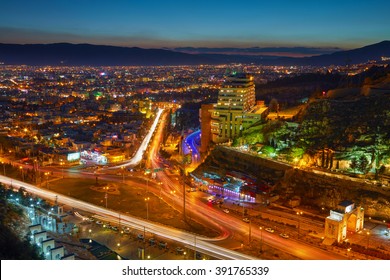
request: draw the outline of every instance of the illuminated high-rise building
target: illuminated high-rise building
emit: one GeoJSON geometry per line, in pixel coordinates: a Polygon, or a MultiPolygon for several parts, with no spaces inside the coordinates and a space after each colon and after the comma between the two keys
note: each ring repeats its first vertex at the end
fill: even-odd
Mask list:
{"type": "Polygon", "coordinates": [[[221,143],[226,142],[240,135],[243,130],[252,124],[260,120],[267,111],[268,108],[260,105],[256,106],[255,93],[255,87],[253,78],[250,74],[232,72],[231,74],[227,75],[218,95],[218,102],[211,111],[211,140],[215,143],[221,143]]]}

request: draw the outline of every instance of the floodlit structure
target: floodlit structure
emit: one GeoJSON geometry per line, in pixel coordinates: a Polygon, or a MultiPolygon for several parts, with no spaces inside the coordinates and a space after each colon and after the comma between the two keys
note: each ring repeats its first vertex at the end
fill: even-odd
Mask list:
{"type": "Polygon", "coordinates": [[[218,95],[218,102],[211,111],[211,140],[215,143],[221,143],[226,142],[241,134],[241,132],[254,123],[265,117],[269,109],[261,102],[256,105],[255,94],[255,85],[253,80],[253,76],[243,73],[232,72],[231,74],[227,75],[218,95]]]}
{"type": "Polygon", "coordinates": [[[356,232],[362,229],[364,224],[364,209],[361,207],[355,207],[354,203],[348,200],[344,200],[339,204],[335,210],[330,210],[330,216],[327,217],[325,221],[325,237],[328,241],[330,240],[340,242],[346,239],[347,235],[347,230],[356,232]]]}

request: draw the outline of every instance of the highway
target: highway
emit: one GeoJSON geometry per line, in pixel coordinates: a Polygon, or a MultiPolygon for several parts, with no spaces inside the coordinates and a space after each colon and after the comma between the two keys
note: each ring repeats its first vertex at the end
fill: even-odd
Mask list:
{"type": "MultiPolygon", "coordinates": [[[[221,232],[220,241],[233,236],[240,236],[248,240],[250,230],[252,238],[259,240],[262,236],[262,241],[277,249],[295,256],[302,259],[323,260],[330,259],[345,259],[342,256],[302,242],[291,239],[285,239],[276,234],[271,234],[262,230],[262,233],[259,228],[246,223],[239,218],[223,212],[217,207],[211,206],[190,193],[186,195],[186,214],[190,215],[203,223],[216,227],[217,226],[221,232]]],[[[180,182],[173,180],[164,172],[157,172],[157,179],[163,183],[160,190],[155,190],[156,194],[160,193],[161,196],[165,197],[168,201],[172,201],[174,207],[183,212],[183,188],[180,182]],[[171,194],[172,190],[176,194],[171,194]]],[[[156,136],[150,146],[150,154],[148,160],[148,166],[155,169],[162,167],[158,158],[158,152],[162,139],[159,135],[162,131],[164,116],[160,126],[156,131],[156,136]]],[[[195,139],[200,132],[194,132],[190,138],[195,139]]]]}
{"type": "Polygon", "coordinates": [[[164,110],[159,108],[155,119],[149,131],[142,142],[139,148],[135,154],[133,158],[132,158],[127,162],[123,164],[107,168],[108,169],[116,169],[129,166],[134,166],[140,163],[147,148],[159,121],[162,114],[164,110]]]}
{"type": "Polygon", "coordinates": [[[151,233],[180,242],[191,247],[195,247],[198,248],[207,254],[216,258],[223,259],[253,260],[257,258],[246,255],[212,244],[206,241],[216,241],[217,239],[200,236],[177,229],[150,222],[121,213],[104,208],[79,200],[44,189],[42,189],[32,185],[0,175],[0,182],[8,185],[12,184],[13,188],[18,188],[23,187],[28,192],[45,199],[54,201],[56,198],[58,203],[67,205],[77,209],[93,213],[102,217],[111,222],[116,223],[120,216],[121,225],[128,226],[140,230],[145,230],[151,233]]]}

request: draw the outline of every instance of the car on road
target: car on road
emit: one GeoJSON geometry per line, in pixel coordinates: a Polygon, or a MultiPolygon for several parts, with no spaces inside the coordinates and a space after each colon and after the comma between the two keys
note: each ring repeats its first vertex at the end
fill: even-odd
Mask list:
{"type": "Polygon", "coordinates": [[[138,240],[144,240],[144,235],[142,234],[138,234],[137,237],[138,240]]]}
{"type": "Polygon", "coordinates": [[[274,233],[274,229],[270,228],[265,228],[266,231],[272,233],[274,233]]]}
{"type": "Polygon", "coordinates": [[[228,213],[229,213],[229,210],[225,208],[224,210],[223,208],[223,212],[228,213]]]}
{"type": "Polygon", "coordinates": [[[164,249],[168,249],[168,244],[165,242],[161,241],[160,243],[159,241],[159,248],[164,249]]]}
{"type": "Polygon", "coordinates": [[[118,231],[118,227],[116,226],[111,226],[111,229],[115,231],[118,231]]]}
{"type": "Polygon", "coordinates": [[[177,247],[176,250],[177,254],[182,255],[184,254],[184,249],[180,247],[177,247]]]}
{"type": "Polygon", "coordinates": [[[242,219],[244,220],[243,221],[247,223],[251,222],[250,221],[250,219],[246,217],[242,219]]]}
{"type": "Polygon", "coordinates": [[[103,222],[99,220],[98,221],[97,219],[96,224],[101,225],[103,224],[103,222]]]}
{"type": "Polygon", "coordinates": [[[284,233],[282,233],[279,235],[283,238],[288,239],[289,237],[289,235],[284,233]]]}

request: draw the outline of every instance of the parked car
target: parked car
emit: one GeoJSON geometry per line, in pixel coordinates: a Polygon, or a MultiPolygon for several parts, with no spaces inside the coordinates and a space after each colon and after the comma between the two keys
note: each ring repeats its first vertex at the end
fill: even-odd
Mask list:
{"type": "Polygon", "coordinates": [[[266,231],[272,233],[274,233],[274,229],[270,228],[265,228],[266,231]]]}
{"type": "Polygon", "coordinates": [[[138,234],[137,237],[138,240],[144,240],[144,235],[142,234],[138,234]]]}
{"type": "Polygon", "coordinates": [[[290,236],[284,233],[282,233],[279,235],[283,238],[288,239],[289,237],[290,236]]]}
{"type": "Polygon", "coordinates": [[[229,213],[229,210],[225,208],[224,210],[223,208],[223,212],[228,213],[229,213]]]}
{"type": "Polygon", "coordinates": [[[246,216],[244,219],[243,217],[243,221],[247,223],[251,222],[250,221],[246,216]]]}

